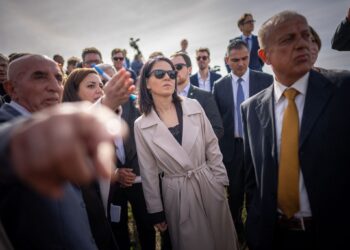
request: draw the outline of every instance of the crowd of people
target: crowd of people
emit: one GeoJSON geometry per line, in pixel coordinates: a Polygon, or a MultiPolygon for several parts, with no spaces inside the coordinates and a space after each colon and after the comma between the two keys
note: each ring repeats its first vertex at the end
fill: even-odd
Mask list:
{"type": "MultiPolygon", "coordinates": [[[[52,57],[28,53],[14,53],[6,57],[0,53],[0,136],[0,249],[71,249],[130,250],[131,244],[128,223],[129,203],[136,225],[141,249],[156,250],[156,229],[161,233],[161,248],[178,250],[195,249],[221,250],[228,249],[272,250],[303,249],[341,249],[347,242],[347,228],[350,223],[346,195],[350,176],[349,165],[350,118],[348,114],[350,106],[350,72],[325,69],[314,66],[322,44],[320,38],[304,16],[292,11],[283,11],[271,17],[261,25],[258,36],[253,35],[255,21],[251,13],[244,13],[236,24],[243,33],[229,41],[225,58],[228,74],[223,76],[213,71],[210,65],[210,50],[204,46],[196,50],[197,73],[193,73],[191,59],[187,51],[188,39],[181,40],[181,49],[168,58],[160,51],[154,51],[145,63],[140,53],[131,64],[124,49],[116,48],[111,51],[112,65],[104,63],[101,52],[95,47],[83,48],[81,59],[74,57],[68,58],[66,70],[64,57],[57,54],[52,57]],[[271,66],[274,76],[263,72],[263,64],[271,66]]],[[[332,41],[332,48],[339,50],[350,50],[350,8],[347,15],[337,28],[332,41]]]]}

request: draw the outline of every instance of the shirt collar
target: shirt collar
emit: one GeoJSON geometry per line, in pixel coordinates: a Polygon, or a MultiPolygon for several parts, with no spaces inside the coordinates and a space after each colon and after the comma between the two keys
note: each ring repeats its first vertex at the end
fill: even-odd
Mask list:
{"type": "Polygon", "coordinates": [[[279,82],[275,79],[274,84],[274,91],[275,103],[276,103],[280,100],[282,96],[284,91],[288,88],[292,88],[296,89],[299,93],[305,96],[307,88],[309,76],[309,72],[308,72],[289,87],[286,86],[279,82]]]}
{"type": "Polygon", "coordinates": [[[12,100],[11,100],[9,104],[9,105],[21,114],[22,116],[26,117],[30,117],[32,114],[25,108],[16,102],[12,100]]]}
{"type": "Polygon", "coordinates": [[[189,91],[190,85],[189,81],[186,86],[179,94],[180,96],[184,96],[187,97],[189,91]]]}
{"type": "Polygon", "coordinates": [[[230,72],[232,79],[235,84],[239,78],[242,78],[244,82],[248,82],[249,78],[249,68],[247,68],[246,72],[240,77],[236,76],[233,72],[232,70],[231,73],[230,72]]]}

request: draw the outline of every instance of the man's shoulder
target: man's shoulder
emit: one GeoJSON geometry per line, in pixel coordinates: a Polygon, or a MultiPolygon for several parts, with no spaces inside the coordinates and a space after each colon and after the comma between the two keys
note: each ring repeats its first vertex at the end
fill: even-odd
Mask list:
{"type": "Polygon", "coordinates": [[[250,69],[250,72],[251,76],[255,76],[268,79],[273,80],[273,76],[271,74],[255,70],[250,69]]]}
{"type": "Polygon", "coordinates": [[[17,111],[7,103],[6,103],[2,105],[0,109],[0,123],[3,123],[11,120],[18,116],[20,116],[19,112],[17,111]]]}
{"type": "Polygon", "coordinates": [[[192,91],[196,98],[197,97],[211,97],[212,95],[212,93],[199,88],[193,85],[190,87],[192,87],[192,91]]]}
{"type": "Polygon", "coordinates": [[[255,107],[265,100],[272,98],[273,88],[273,86],[270,86],[262,90],[256,94],[252,96],[247,99],[241,104],[243,108],[255,107]]]}
{"type": "Polygon", "coordinates": [[[222,75],[217,73],[213,71],[210,71],[210,74],[211,76],[214,80],[215,81],[221,78],[222,76],[222,75]]]}
{"type": "Polygon", "coordinates": [[[231,78],[232,79],[230,74],[226,74],[228,75],[223,76],[217,80],[215,81],[215,85],[220,86],[223,84],[225,84],[227,82],[231,82],[231,78]]]}

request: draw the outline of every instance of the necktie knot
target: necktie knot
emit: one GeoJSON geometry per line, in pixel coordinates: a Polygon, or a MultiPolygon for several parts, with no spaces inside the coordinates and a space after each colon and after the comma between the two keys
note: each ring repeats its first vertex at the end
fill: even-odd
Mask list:
{"type": "Polygon", "coordinates": [[[293,102],[295,98],[299,93],[299,91],[293,88],[288,88],[290,89],[286,89],[283,94],[288,100],[293,100],[293,102]]]}
{"type": "Polygon", "coordinates": [[[243,79],[242,78],[238,78],[237,83],[239,85],[242,83],[243,79]]]}

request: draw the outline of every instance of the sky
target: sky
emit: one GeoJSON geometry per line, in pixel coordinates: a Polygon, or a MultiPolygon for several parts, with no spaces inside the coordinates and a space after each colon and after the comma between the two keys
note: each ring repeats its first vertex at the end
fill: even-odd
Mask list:
{"type": "MultiPolygon", "coordinates": [[[[7,55],[13,52],[27,52],[44,54],[50,57],[57,53],[63,55],[66,59],[71,56],[81,56],[82,48],[95,46],[102,52],[104,63],[111,63],[110,53],[113,48],[127,48],[128,56],[131,60],[135,52],[129,45],[129,38],[140,38],[138,45],[145,58],[154,51],[161,51],[167,56],[180,49],[180,42],[181,38],[187,38],[189,42],[188,52],[192,59],[194,73],[198,70],[195,60],[195,50],[200,47],[208,47],[211,52],[211,66],[220,65],[222,74],[226,74],[223,60],[228,41],[241,34],[236,23],[242,13],[251,12],[256,20],[254,34],[258,33],[259,28],[263,22],[276,13],[285,10],[294,10],[306,16],[310,25],[318,32],[322,41],[322,46],[316,66],[332,69],[350,69],[350,52],[339,52],[331,49],[331,39],[337,26],[345,17],[350,4],[349,0],[198,0],[79,0],[0,0],[0,52],[7,55]]],[[[270,66],[265,66],[264,71],[271,72],[270,66]]]]}

